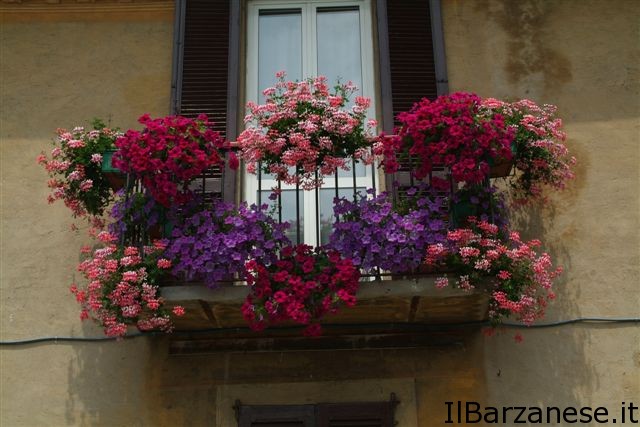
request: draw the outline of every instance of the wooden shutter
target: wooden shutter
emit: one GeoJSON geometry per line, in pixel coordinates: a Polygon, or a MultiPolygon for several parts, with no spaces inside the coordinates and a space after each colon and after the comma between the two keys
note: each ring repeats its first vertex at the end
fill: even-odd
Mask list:
{"type": "MultiPolygon", "coordinates": [[[[239,43],[239,17],[240,5],[239,0],[176,0],[176,13],[174,71],[173,112],[188,117],[195,117],[202,113],[206,114],[215,124],[214,128],[230,139],[237,137],[237,119],[239,43]]],[[[210,171],[202,180],[196,180],[196,184],[201,183],[202,191],[208,199],[222,197],[228,201],[234,201],[236,197],[235,185],[237,181],[237,172],[227,169],[223,171],[218,169],[210,171]]]]}
{"type": "Polygon", "coordinates": [[[238,427],[315,427],[315,405],[242,405],[238,407],[238,427]]]}
{"type": "Polygon", "coordinates": [[[365,403],[329,404],[321,404],[317,405],[317,415],[318,427],[394,427],[394,410],[392,402],[367,402],[365,403]]]}
{"type": "Polygon", "coordinates": [[[227,115],[229,36],[229,0],[186,0],[186,6],[184,20],[184,35],[182,55],[182,71],[181,92],[179,100],[178,113],[187,117],[195,117],[201,113],[205,113],[216,125],[216,129],[222,132],[226,132],[227,115]]]}
{"type": "Polygon", "coordinates": [[[437,88],[429,0],[409,0],[395,1],[389,0],[387,4],[387,19],[389,60],[393,117],[395,118],[398,113],[409,110],[415,102],[424,97],[434,100],[437,96],[437,88]]]}

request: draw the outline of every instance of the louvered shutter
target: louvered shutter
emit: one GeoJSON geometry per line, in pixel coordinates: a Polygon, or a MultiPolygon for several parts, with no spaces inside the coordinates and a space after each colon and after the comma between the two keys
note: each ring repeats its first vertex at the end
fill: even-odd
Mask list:
{"type": "MultiPolygon", "coordinates": [[[[441,82],[446,82],[446,68],[443,63],[438,70],[436,65],[436,53],[440,54],[439,61],[444,62],[444,51],[442,45],[438,53],[434,47],[434,38],[437,44],[443,41],[438,32],[441,31],[439,9],[435,10],[436,15],[432,16],[431,5],[439,5],[438,1],[422,0],[377,0],[379,36],[383,119],[384,132],[391,133],[396,123],[395,119],[399,113],[410,110],[414,103],[423,98],[435,99],[439,93],[437,73],[439,73],[441,82]],[[437,24],[435,35],[432,26],[432,21],[437,24]]],[[[397,197],[402,198],[407,187],[418,183],[409,173],[412,168],[411,158],[400,158],[400,168],[395,177],[387,179],[388,189],[395,179],[399,184],[397,197]]],[[[446,176],[445,171],[434,171],[435,176],[446,176]]],[[[440,91],[446,91],[446,83],[440,87],[440,91]]]]}
{"type": "Polygon", "coordinates": [[[401,112],[409,110],[415,102],[424,97],[434,100],[437,96],[436,76],[430,10],[428,0],[387,1],[387,14],[389,61],[391,84],[391,92],[394,118],[401,112]]]}
{"type": "MultiPolygon", "coordinates": [[[[237,132],[237,97],[239,46],[239,0],[178,0],[176,4],[176,48],[175,53],[173,107],[174,113],[189,117],[196,117],[203,112],[215,123],[214,128],[230,139],[235,139],[237,132]]],[[[228,201],[235,200],[236,172],[228,169],[224,171],[218,169],[210,171],[200,180],[196,180],[195,185],[199,185],[206,198],[224,197],[228,201]]]]}
{"type": "Polygon", "coordinates": [[[317,405],[317,415],[318,427],[394,427],[393,402],[367,402],[365,403],[329,404],[321,404],[317,405]]]}
{"type": "Polygon", "coordinates": [[[238,407],[238,427],[315,427],[315,405],[242,405],[238,407]]]}
{"type": "Polygon", "coordinates": [[[216,125],[216,129],[226,133],[227,110],[229,38],[229,0],[187,0],[184,18],[184,35],[182,55],[182,70],[181,93],[177,113],[187,117],[195,117],[201,113],[205,113],[216,125]]]}

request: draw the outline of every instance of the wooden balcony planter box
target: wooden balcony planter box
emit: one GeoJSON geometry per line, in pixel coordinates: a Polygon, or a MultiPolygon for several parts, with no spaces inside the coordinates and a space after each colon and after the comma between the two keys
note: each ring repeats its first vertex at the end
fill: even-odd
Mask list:
{"type": "Polygon", "coordinates": [[[301,337],[301,328],[293,323],[274,326],[258,332],[250,330],[242,316],[240,308],[248,293],[247,286],[228,285],[213,289],[200,285],[164,286],[160,291],[168,306],[178,304],[184,306],[186,313],[183,317],[175,319],[176,334],[172,338],[171,352],[175,354],[185,354],[217,351],[298,349],[357,348],[362,344],[363,337],[367,336],[366,347],[411,346],[425,340],[432,344],[434,334],[448,340],[459,335],[461,327],[479,325],[488,319],[489,295],[482,289],[467,291],[451,288],[435,289],[435,275],[363,282],[358,293],[358,301],[355,307],[342,307],[338,313],[325,317],[322,322],[324,332],[321,338],[301,337]]]}

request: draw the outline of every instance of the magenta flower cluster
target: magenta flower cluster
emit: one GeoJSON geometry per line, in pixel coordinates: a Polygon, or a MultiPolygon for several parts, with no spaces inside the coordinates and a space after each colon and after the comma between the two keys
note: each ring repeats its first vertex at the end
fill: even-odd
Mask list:
{"type": "Polygon", "coordinates": [[[543,194],[544,188],[564,189],[567,181],[574,178],[574,173],[572,169],[576,163],[575,157],[571,156],[564,142],[566,135],[562,130],[562,120],[556,116],[557,107],[546,104],[540,107],[532,101],[525,99],[509,103],[490,98],[483,101],[482,106],[492,115],[499,114],[504,117],[506,122],[515,132],[514,146],[515,150],[514,161],[519,173],[509,179],[516,200],[521,204],[525,204],[532,200],[544,198],[543,194]]]}
{"type": "Polygon", "coordinates": [[[250,293],[242,307],[243,315],[253,329],[260,330],[271,324],[289,320],[306,326],[304,334],[313,336],[321,334],[320,318],[328,313],[335,313],[340,305],[353,306],[356,302],[356,292],[359,286],[360,273],[350,259],[341,257],[338,252],[321,248],[313,249],[306,245],[284,248],[278,261],[268,266],[255,261],[249,261],[248,268],[247,282],[250,287],[250,293]]]}
{"type": "Polygon", "coordinates": [[[113,195],[108,182],[101,171],[102,153],[114,146],[114,141],[122,134],[105,126],[101,121],[96,119],[93,123],[94,130],[86,131],[84,127],[77,127],[70,131],[63,129],[57,129],[57,136],[49,157],[43,153],[38,156],[37,160],[46,170],[50,178],[48,183],[51,193],[48,197],[48,202],[52,203],[56,200],[62,200],[67,207],[71,209],[74,217],[78,218],[87,217],[93,225],[100,226],[104,223],[100,217],[111,200],[113,195]]]}
{"type": "Polygon", "coordinates": [[[285,234],[288,223],[278,223],[264,211],[264,207],[248,206],[244,203],[239,206],[219,201],[209,210],[198,212],[175,226],[166,255],[174,261],[173,274],[179,277],[183,276],[188,280],[202,280],[209,286],[214,286],[224,280],[244,279],[246,271],[245,264],[250,259],[268,266],[276,261],[278,252],[282,247],[291,245],[285,234]]]}
{"type": "Polygon", "coordinates": [[[395,137],[385,138],[377,150],[384,158],[385,172],[390,173],[397,171],[402,158],[413,157],[416,163],[415,176],[421,178],[427,177],[435,165],[448,166],[455,181],[475,184],[481,182],[489,176],[490,162],[495,159],[512,159],[511,145],[515,132],[508,127],[502,115],[497,113],[491,115],[481,114],[482,99],[474,94],[458,92],[450,95],[439,96],[434,102],[426,98],[415,104],[410,111],[401,113],[397,117],[400,124],[395,137]]]}
{"type": "Polygon", "coordinates": [[[194,120],[179,116],[171,116],[153,119],[147,113],[137,120],[146,127],[141,131],[129,130],[114,143],[119,150],[113,156],[113,165],[126,173],[131,173],[140,180],[159,204],[168,208],[175,204],[182,204],[189,200],[191,195],[188,185],[194,178],[210,168],[224,165],[224,153],[222,152],[228,145],[218,132],[212,129],[213,125],[204,114],[194,120]]]}

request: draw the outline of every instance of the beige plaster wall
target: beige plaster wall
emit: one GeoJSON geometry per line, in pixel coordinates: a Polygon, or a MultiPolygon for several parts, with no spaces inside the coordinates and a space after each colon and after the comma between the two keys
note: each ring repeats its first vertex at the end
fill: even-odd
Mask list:
{"type": "MultiPolygon", "coordinates": [[[[100,117],[124,128],[135,127],[137,117],[145,112],[157,115],[169,113],[173,32],[173,3],[166,1],[123,4],[104,2],[95,4],[28,2],[22,5],[1,4],[0,49],[0,174],[0,305],[0,335],[3,340],[47,336],[100,336],[100,329],[79,321],[77,307],[68,291],[79,258],[78,249],[86,240],[84,230],[76,234],[69,230],[72,219],[63,204],[47,205],[46,173],[33,159],[43,150],[49,151],[56,127],[72,127],[100,117]]],[[[121,345],[46,345],[0,349],[0,426],[79,425],[85,419],[89,425],[96,412],[109,412],[105,425],[140,425],[151,416],[145,409],[144,385],[147,380],[148,343],[137,342],[121,345]]]]}
{"type": "MultiPolygon", "coordinates": [[[[473,334],[454,346],[407,350],[277,353],[235,353],[189,357],[168,357],[166,339],[136,340],[119,343],[50,344],[0,349],[0,424],[4,426],[65,425],[213,425],[228,414],[226,406],[230,390],[249,395],[256,390],[283,400],[311,387],[317,395],[328,382],[334,385],[336,401],[353,399],[353,389],[334,384],[357,379],[364,396],[381,396],[398,380],[406,397],[402,415],[422,426],[440,425],[446,416],[444,400],[474,400],[486,405],[604,405],[616,411],[620,401],[640,397],[640,334],[637,326],[577,325],[560,328],[523,331],[525,342],[516,346],[511,332],[489,339],[473,334]],[[290,384],[303,383],[298,390],[290,384]]],[[[537,101],[557,104],[566,122],[569,147],[579,159],[578,176],[569,190],[554,197],[547,208],[535,207],[520,214],[518,221],[529,235],[540,235],[553,255],[568,270],[559,284],[558,299],[549,312],[549,320],[581,316],[639,317],[640,247],[640,157],[638,89],[639,38],[637,20],[640,10],[635,1],[496,1],[443,0],[445,38],[451,90],[466,90],[503,98],[529,97],[537,101]]],[[[3,340],[55,335],[100,336],[100,330],[78,320],[77,309],[68,290],[84,237],[67,230],[71,219],[63,205],[46,205],[46,176],[34,159],[41,150],[47,150],[55,127],[72,126],[98,115],[125,128],[135,126],[135,118],[144,112],[158,115],[168,113],[172,38],[172,6],[170,1],[140,2],[127,3],[103,2],[85,6],[71,2],[28,10],[6,5],[1,28],[0,203],[0,335],[3,340]]]]}
{"type": "MultiPolygon", "coordinates": [[[[535,207],[520,213],[517,223],[531,235],[540,236],[551,253],[566,270],[558,288],[558,298],[549,311],[549,320],[577,317],[640,317],[640,25],[640,3],[635,1],[567,0],[563,1],[443,0],[443,9],[450,91],[472,91],[484,96],[512,99],[526,97],[538,102],[558,105],[568,136],[567,145],[578,159],[577,176],[566,192],[555,195],[547,208],[535,207]]],[[[524,343],[510,346],[510,337],[487,340],[484,352],[488,404],[512,404],[601,405],[617,410],[621,401],[640,400],[640,330],[636,325],[579,325],[550,330],[523,331],[524,343]]]]}

